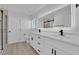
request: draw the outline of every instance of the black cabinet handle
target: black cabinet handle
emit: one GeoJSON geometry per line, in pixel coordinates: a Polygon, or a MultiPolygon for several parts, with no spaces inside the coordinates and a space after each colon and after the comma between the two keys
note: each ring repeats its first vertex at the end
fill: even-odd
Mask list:
{"type": "Polygon", "coordinates": [[[54,52],[54,55],[56,55],[56,49],[54,52]]]}
{"type": "Polygon", "coordinates": [[[52,55],[54,52],[53,53],[54,49],[52,49],[52,50],[52,55]]]}
{"type": "Polygon", "coordinates": [[[25,33],[24,36],[26,35],[25,33]]]}
{"type": "Polygon", "coordinates": [[[39,30],[39,34],[41,32],[40,28],[39,30]]]}
{"type": "Polygon", "coordinates": [[[40,45],[39,41],[38,44],[40,45]]]}
{"type": "Polygon", "coordinates": [[[38,51],[40,52],[39,48],[38,51]]]}
{"type": "Polygon", "coordinates": [[[30,39],[33,40],[33,37],[30,39]]]}
{"type": "Polygon", "coordinates": [[[39,35],[38,38],[40,39],[39,35]]]}

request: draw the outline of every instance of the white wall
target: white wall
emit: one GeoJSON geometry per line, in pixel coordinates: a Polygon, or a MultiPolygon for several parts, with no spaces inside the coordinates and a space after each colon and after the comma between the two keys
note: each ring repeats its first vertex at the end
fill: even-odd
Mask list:
{"type": "Polygon", "coordinates": [[[31,21],[29,18],[30,17],[28,17],[25,15],[24,15],[10,11],[8,13],[8,42],[9,44],[12,43],[25,41],[24,34],[25,33],[27,33],[27,29],[28,31],[31,27],[31,23],[30,25],[31,21]],[[12,32],[9,32],[10,31],[12,32]]]}

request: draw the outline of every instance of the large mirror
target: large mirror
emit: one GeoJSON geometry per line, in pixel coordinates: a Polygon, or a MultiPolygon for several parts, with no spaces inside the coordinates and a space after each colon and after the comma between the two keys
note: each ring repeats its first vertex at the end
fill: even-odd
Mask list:
{"type": "Polygon", "coordinates": [[[40,24],[38,25],[41,25],[40,28],[48,28],[61,27],[71,27],[71,5],[69,5],[65,7],[58,10],[47,15],[39,19],[40,20],[40,24]]]}
{"type": "Polygon", "coordinates": [[[37,20],[37,25],[36,23],[37,26],[35,28],[45,29],[43,30],[47,29],[45,30],[49,29],[54,30],[52,29],[57,29],[61,30],[60,29],[70,30],[75,26],[75,22],[74,18],[76,18],[72,16],[76,15],[74,13],[74,7],[73,9],[74,5],[63,5],[55,9],[53,9],[49,11],[44,14],[43,14],[39,17],[35,20],[37,20]]]}

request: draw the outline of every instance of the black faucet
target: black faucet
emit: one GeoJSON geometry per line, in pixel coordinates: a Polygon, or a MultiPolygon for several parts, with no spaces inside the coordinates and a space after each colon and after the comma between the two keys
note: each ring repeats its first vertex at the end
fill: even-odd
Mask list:
{"type": "Polygon", "coordinates": [[[39,31],[40,32],[41,32],[40,28],[39,31]]]}
{"type": "Polygon", "coordinates": [[[79,5],[79,4],[76,4],[76,9],[79,5]]]}
{"type": "Polygon", "coordinates": [[[63,30],[62,29],[59,31],[61,36],[63,36],[63,30]]]}

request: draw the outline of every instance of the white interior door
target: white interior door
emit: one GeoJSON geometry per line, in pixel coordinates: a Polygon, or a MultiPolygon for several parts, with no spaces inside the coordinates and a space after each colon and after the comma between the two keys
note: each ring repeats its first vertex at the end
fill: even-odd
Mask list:
{"type": "Polygon", "coordinates": [[[19,42],[21,38],[20,37],[20,33],[21,35],[20,30],[20,21],[18,20],[20,20],[18,15],[14,14],[13,12],[9,12],[8,15],[8,44],[19,42]]]}

